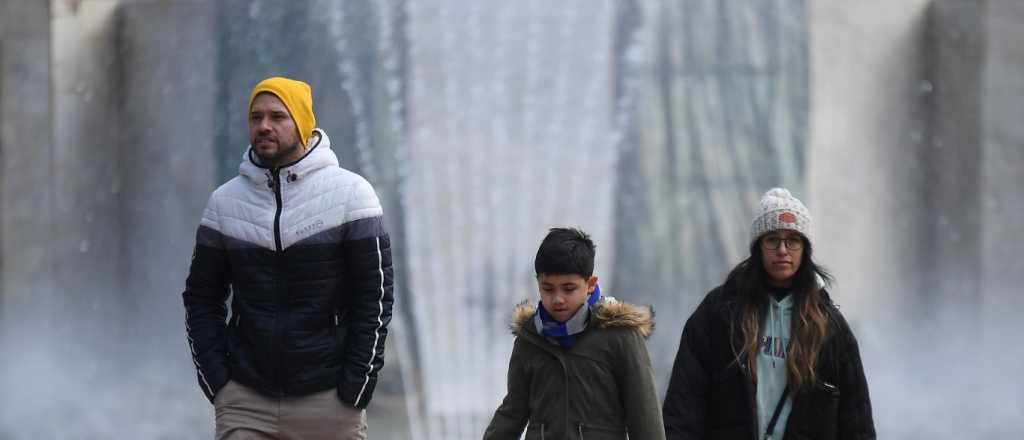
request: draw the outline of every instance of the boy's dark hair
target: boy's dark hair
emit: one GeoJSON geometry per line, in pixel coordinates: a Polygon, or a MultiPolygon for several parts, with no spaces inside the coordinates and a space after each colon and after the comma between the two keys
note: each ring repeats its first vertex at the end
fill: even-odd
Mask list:
{"type": "Polygon", "coordinates": [[[546,274],[552,275],[561,274],[576,274],[589,279],[593,274],[595,255],[595,245],[588,234],[577,228],[552,228],[542,242],[537,252],[535,260],[535,271],[537,275],[546,274]]]}

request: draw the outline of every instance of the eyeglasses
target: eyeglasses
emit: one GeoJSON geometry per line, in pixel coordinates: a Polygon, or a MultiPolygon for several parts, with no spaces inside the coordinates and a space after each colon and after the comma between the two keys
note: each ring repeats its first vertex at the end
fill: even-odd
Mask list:
{"type": "Polygon", "coordinates": [[[777,236],[767,236],[762,239],[762,246],[768,250],[778,250],[784,242],[787,249],[792,251],[801,250],[803,243],[803,239],[800,237],[791,237],[783,239],[777,236]]]}

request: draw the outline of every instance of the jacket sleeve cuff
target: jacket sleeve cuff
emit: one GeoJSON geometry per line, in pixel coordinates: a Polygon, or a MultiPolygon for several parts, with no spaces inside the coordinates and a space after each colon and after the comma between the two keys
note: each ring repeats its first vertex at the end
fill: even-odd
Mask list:
{"type": "Polygon", "coordinates": [[[366,409],[372,397],[373,390],[376,382],[376,378],[372,378],[368,381],[354,384],[343,382],[337,386],[337,393],[340,401],[348,405],[358,409],[366,409]]]}
{"type": "Polygon", "coordinates": [[[201,389],[208,400],[212,404],[217,393],[226,385],[229,380],[229,376],[225,370],[223,373],[216,373],[210,372],[206,373],[199,371],[198,376],[199,384],[201,389]]]}

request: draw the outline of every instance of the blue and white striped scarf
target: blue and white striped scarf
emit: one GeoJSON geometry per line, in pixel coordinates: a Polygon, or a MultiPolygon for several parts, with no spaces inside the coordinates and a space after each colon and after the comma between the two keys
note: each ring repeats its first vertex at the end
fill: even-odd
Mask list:
{"type": "Polygon", "coordinates": [[[599,285],[594,290],[588,297],[584,305],[567,321],[563,323],[556,320],[544,309],[543,303],[539,302],[534,318],[534,323],[538,332],[554,343],[566,349],[574,347],[576,340],[576,335],[585,330],[589,319],[589,308],[599,300],[601,296],[599,285]]]}

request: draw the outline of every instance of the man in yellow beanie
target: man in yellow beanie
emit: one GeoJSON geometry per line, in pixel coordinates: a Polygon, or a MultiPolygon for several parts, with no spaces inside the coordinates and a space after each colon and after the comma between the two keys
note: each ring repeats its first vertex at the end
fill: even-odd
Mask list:
{"type": "Polygon", "coordinates": [[[186,328],[200,387],[215,408],[217,440],[260,438],[366,439],[365,407],[369,404],[383,360],[384,345],[393,302],[390,239],[384,227],[382,208],[373,187],[362,177],[341,167],[325,132],[316,127],[309,84],[276,76],[257,83],[250,96],[248,118],[251,145],[245,151],[238,176],[213,191],[197,231],[195,249],[183,297],[186,310],[186,328]],[[225,303],[231,297],[230,317],[225,303]]]}
{"type": "Polygon", "coordinates": [[[297,161],[303,154],[309,137],[313,132],[316,122],[312,107],[311,87],[303,82],[280,77],[273,77],[262,81],[255,86],[251,94],[249,104],[249,123],[250,137],[254,151],[264,164],[270,166],[278,166],[297,161]]]}

